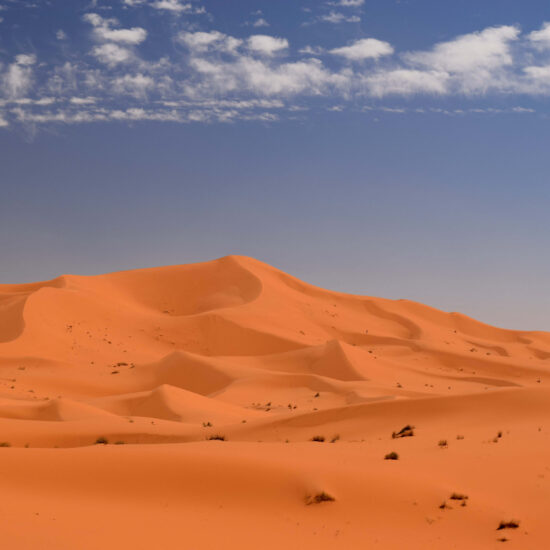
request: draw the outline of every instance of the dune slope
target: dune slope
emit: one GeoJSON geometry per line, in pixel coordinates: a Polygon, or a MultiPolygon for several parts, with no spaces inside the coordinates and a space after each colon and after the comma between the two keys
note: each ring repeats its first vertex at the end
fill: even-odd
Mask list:
{"type": "Polygon", "coordinates": [[[67,275],[48,282],[0,286],[0,477],[4,493],[2,509],[4,543],[11,549],[180,548],[208,549],[229,548],[501,548],[542,549],[550,546],[546,519],[550,495],[550,333],[500,330],[456,313],[445,313],[418,303],[336,293],[314,287],[252,258],[231,256],[207,263],[130,271],[90,277],[67,275]],[[391,437],[406,426],[413,426],[412,437],[391,437]],[[518,523],[497,531],[501,521],[518,523]],[[390,451],[398,454],[398,460],[384,460],[390,451]]]}

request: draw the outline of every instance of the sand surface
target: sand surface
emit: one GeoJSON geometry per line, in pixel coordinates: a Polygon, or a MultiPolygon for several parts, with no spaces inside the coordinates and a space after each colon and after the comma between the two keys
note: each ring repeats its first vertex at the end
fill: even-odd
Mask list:
{"type": "Polygon", "coordinates": [[[132,271],[89,277],[67,275],[42,283],[0,286],[0,521],[4,548],[74,550],[123,548],[138,549],[432,549],[550,549],[550,333],[500,330],[456,313],[445,313],[414,302],[347,295],[316,288],[249,257],[228,257],[208,263],[132,271]],[[413,437],[391,437],[407,425],[413,426],[413,437]],[[515,520],[519,527],[496,530],[500,522],[515,520]],[[385,460],[389,452],[398,453],[398,460],[385,460]],[[317,502],[322,494],[335,500],[317,502]]]}

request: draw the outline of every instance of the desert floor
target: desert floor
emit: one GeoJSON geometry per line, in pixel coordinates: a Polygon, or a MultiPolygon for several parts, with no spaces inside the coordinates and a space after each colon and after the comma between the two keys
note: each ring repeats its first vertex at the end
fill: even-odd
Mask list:
{"type": "Polygon", "coordinates": [[[143,549],[418,549],[550,549],[550,333],[513,331],[494,328],[457,313],[446,313],[413,302],[347,295],[316,288],[251,258],[227,257],[213,262],[85,277],[68,275],[42,283],[0,286],[0,523],[4,548],[72,550],[124,548],[143,549]],[[413,436],[391,437],[409,425],[413,436]],[[516,522],[499,530],[500,522],[516,522]],[[397,461],[384,458],[394,451],[397,461]]]}

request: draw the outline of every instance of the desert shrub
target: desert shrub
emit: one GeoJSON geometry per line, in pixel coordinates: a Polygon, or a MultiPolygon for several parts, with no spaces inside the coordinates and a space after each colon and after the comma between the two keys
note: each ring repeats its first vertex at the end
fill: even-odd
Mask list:
{"type": "Polygon", "coordinates": [[[387,454],[384,456],[385,460],[397,460],[399,459],[399,455],[395,452],[391,452],[387,454]]]}
{"type": "Polygon", "coordinates": [[[335,498],[327,493],[323,491],[313,496],[308,496],[306,499],[306,504],[310,505],[313,504],[319,504],[325,502],[331,502],[335,501],[335,498]]]}
{"type": "Polygon", "coordinates": [[[498,528],[497,526],[497,530],[510,529],[515,529],[519,528],[519,521],[513,520],[509,520],[511,521],[502,521],[500,522],[498,528]]]}
{"type": "Polygon", "coordinates": [[[408,425],[404,427],[398,432],[393,432],[392,434],[392,438],[395,439],[395,438],[410,437],[414,436],[414,426],[408,425]]]}
{"type": "Polygon", "coordinates": [[[321,436],[317,435],[319,436],[314,436],[311,440],[311,441],[316,442],[323,442],[325,441],[325,437],[323,436],[321,436]]]}
{"type": "Polygon", "coordinates": [[[207,437],[209,438],[207,439],[211,441],[215,440],[220,441],[226,441],[225,436],[217,434],[207,437]]]}

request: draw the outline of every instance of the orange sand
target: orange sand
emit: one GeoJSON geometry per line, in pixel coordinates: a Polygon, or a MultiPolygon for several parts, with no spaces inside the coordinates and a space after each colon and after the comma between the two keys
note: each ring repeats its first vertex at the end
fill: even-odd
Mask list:
{"type": "Polygon", "coordinates": [[[228,257],[208,263],[116,273],[97,277],[66,276],[36,284],[0,285],[0,442],[0,463],[2,544],[4,548],[74,550],[123,548],[140,549],[431,549],[550,549],[550,333],[500,330],[456,313],[449,314],[415,303],[341,294],[313,287],[256,260],[243,257],[228,257]],[[391,434],[410,423],[415,436],[393,439],[391,434]],[[308,505],[305,500],[324,492],[336,500],[308,505]],[[500,521],[519,520],[518,529],[496,530],[500,521]],[[466,506],[448,497],[454,492],[467,495],[466,506]],[[398,452],[400,460],[383,460],[390,451],[398,452]],[[214,435],[225,436],[225,441],[207,440],[214,435]],[[323,436],[326,442],[311,442],[313,436],[323,436]],[[94,444],[104,437],[109,445],[94,444]]]}

